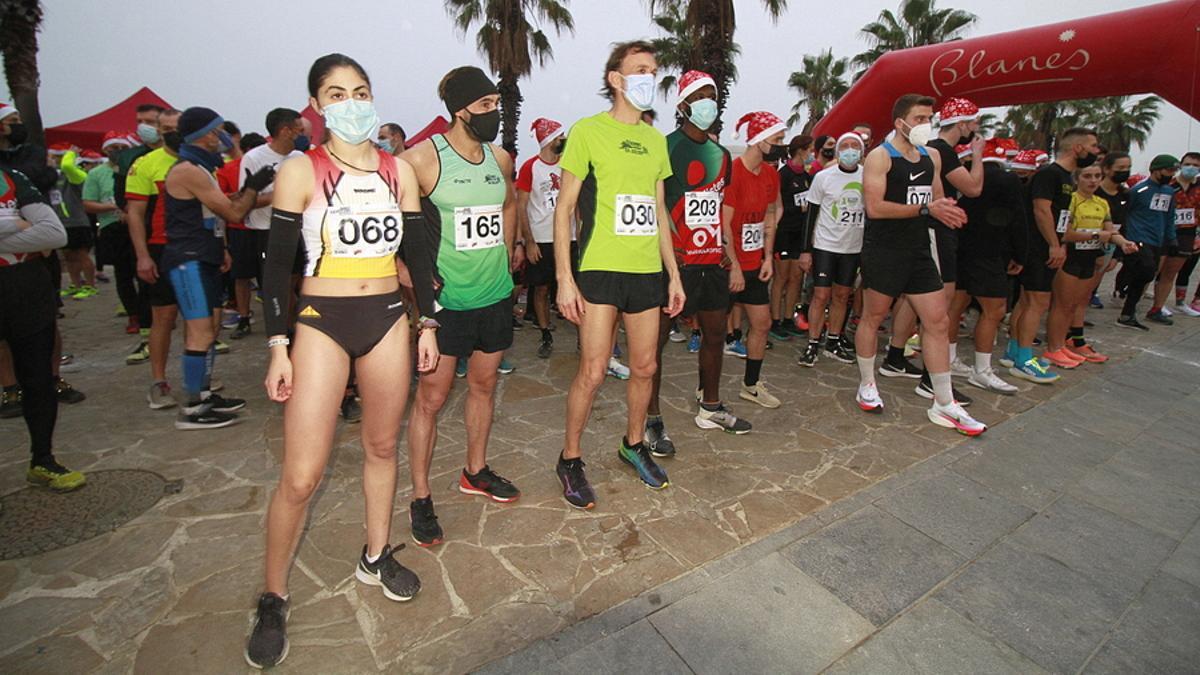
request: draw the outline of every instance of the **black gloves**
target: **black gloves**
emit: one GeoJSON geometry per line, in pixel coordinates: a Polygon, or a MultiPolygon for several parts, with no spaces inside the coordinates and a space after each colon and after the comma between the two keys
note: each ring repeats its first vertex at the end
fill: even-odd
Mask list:
{"type": "Polygon", "coordinates": [[[245,179],[243,183],[243,188],[253,190],[260,193],[272,184],[275,177],[276,171],[274,166],[266,166],[251,174],[247,168],[245,179]]]}

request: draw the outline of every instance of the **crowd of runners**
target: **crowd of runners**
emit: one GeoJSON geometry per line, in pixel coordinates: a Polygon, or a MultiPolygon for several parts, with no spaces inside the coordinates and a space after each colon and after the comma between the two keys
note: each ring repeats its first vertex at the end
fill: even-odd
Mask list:
{"type": "Polygon", "coordinates": [[[625,434],[612,445],[638,481],[655,490],[670,486],[665,461],[681,454],[666,428],[659,398],[664,350],[679,342],[697,356],[695,425],[737,434],[753,432],[754,407],[799,406],[774,394],[762,371],[766,352],[796,340],[796,364],[775,361],[772,378],[801,378],[823,358],[858,369],[857,405],[867,414],[885,411],[875,377],[910,378],[933,424],[975,437],[988,427],[968,413],[970,387],[1003,395],[1018,391],[1014,380],[1051,385],[1062,371],[1108,360],[1086,340],[1087,309],[1102,305],[1097,286],[1115,269],[1121,327],[1144,331],[1176,314],[1200,317],[1200,295],[1187,298],[1198,245],[1195,235],[1200,153],[1156,156],[1137,178],[1128,153],[1104,150],[1092,130],[1072,127],[1057,136],[1053,156],[979,133],[979,109],[966,99],[904,95],[893,104],[890,130],[862,124],[830,136],[786,138],[787,124],[769,110],[747,110],[733,124],[744,149],[736,158],[711,133],[719,113],[717,83],[703,71],[682,74],[674,100],[676,128],[665,136],[654,127],[657,62],[650,43],[616,44],[601,74],[608,109],[570,124],[540,116],[530,127],[538,153],[520,165],[497,144],[500,92],[480,68],[456,67],[436,87],[452,120],[446,132],[410,145],[398,123],[380,124],[367,72],[350,57],[331,53],[312,64],[307,83],[310,104],[324,119],[324,140],[295,109],[277,108],[265,115],[265,135],[245,133],[210,108],[138,109],[135,132],[111,131],[98,151],[39,146],[40,122],[25,124],[13,106],[0,106],[0,313],[2,417],[24,416],[32,442],[28,481],[64,492],[85,485],[86,477],[54,460],[52,440],[58,405],[85,399],[58,375],[69,359],[56,324],[63,301],[93,302],[109,266],[129,335],[138,337],[125,362],[148,365],[147,404],[153,410],[173,409],[178,429],[214,429],[234,425],[246,401],[221,395],[213,364],[229,339],[266,338],[266,396],[284,406],[284,460],[266,520],[266,576],[245,658],[254,667],[274,666],[287,655],[288,576],[311,499],[324,474],[339,418],[361,424],[366,535],[355,577],[397,601],[411,600],[422,585],[391,544],[400,430],[405,418],[412,489],[410,537],[422,547],[438,546],[447,536],[438,522],[429,477],[440,416],[456,377],[465,379],[466,450],[458,489],[501,503],[517,501],[522,491],[487,462],[498,375],[512,369],[504,355],[525,323],[538,330],[537,358],[550,358],[565,340],[579,364],[565,401],[564,439],[553,466],[568,505],[590,510],[600,498],[586,479],[583,437],[598,389],[609,376],[627,381],[625,434]],[[737,412],[719,386],[727,355],[742,360],[737,412]],[[183,319],[180,387],[168,384],[167,365],[178,317],[183,319]],[[973,357],[956,349],[967,311],[975,310],[973,357]],[[1137,308],[1148,288],[1154,300],[1144,315],[1137,308]]]}

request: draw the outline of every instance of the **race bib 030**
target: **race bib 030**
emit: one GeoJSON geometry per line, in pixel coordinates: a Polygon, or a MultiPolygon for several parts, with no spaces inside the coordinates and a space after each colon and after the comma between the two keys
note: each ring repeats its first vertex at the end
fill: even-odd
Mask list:
{"type": "Polygon", "coordinates": [[[656,201],[653,196],[641,195],[619,194],[615,200],[614,231],[619,236],[654,236],[658,234],[656,211],[656,201]]]}

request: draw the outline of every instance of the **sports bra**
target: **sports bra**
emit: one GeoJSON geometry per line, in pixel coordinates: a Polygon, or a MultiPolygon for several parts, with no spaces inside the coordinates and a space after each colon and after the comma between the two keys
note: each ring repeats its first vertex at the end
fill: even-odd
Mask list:
{"type": "Polygon", "coordinates": [[[322,145],[305,153],[312,163],[315,182],[312,199],[303,212],[301,233],[307,258],[304,273],[305,277],[344,278],[382,278],[396,275],[395,257],[403,236],[402,216],[400,207],[401,195],[394,157],[379,150],[379,169],[361,176],[348,174],[336,165],[322,145]]]}

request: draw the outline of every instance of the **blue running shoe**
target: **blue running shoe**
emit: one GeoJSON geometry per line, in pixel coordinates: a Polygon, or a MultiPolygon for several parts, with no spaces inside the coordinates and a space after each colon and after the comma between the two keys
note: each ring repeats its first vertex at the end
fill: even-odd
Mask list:
{"type": "Polygon", "coordinates": [[[693,331],[688,339],[687,350],[690,353],[697,353],[700,351],[701,341],[701,334],[697,331],[693,331]]]}
{"type": "Polygon", "coordinates": [[[457,378],[463,378],[466,376],[468,368],[468,360],[464,358],[459,358],[456,365],[456,370],[455,374],[457,378]]]}
{"type": "Polygon", "coordinates": [[[743,359],[747,358],[747,352],[742,340],[733,340],[735,341],[725,343],[724,354],[738,357],[743,359]]]}
{"type": "Polygon", "coordinates": [[[509,374],[515,371],[515,367],[506,357],[502,357],[501,361],[498,367],[498,372],[501,374],[509,374]]]}
{"type": "Polygon", "coordinates": [[[1038,384],[1050,384],[1060,379],[1059,375],[1050,371],[1047,366],[1042,364],[1041,360],[1036,358],[1030,358],[1019,366],[1014,366],[1009,369],[1010,374],[1014,377],[1038,384]]]}
{"type": "Polygon", "coordinates": [[[656,490],[666,488],[669,484],[666,472],[655,463],[645,443],[640,442],[633,447],[628,446],[626,439],[623,438],[618,454],[621,460],[635,469],[639,477],[647,487],[656,490]]]}
{"type": "Polygon", "coordinates": [[[1104,309],[1104,304],[1096,293],[1092,293],[1089,304],[1091,308],[1100,309],[1104,309]]]}
{"type": "Polygon", "coordinates": [[[1005,353],[999,360],[1000,364],[1005,367],[1014,367],[1017,360],[1019,346],[1017,340],[1009,338],[1005,353]]]}

